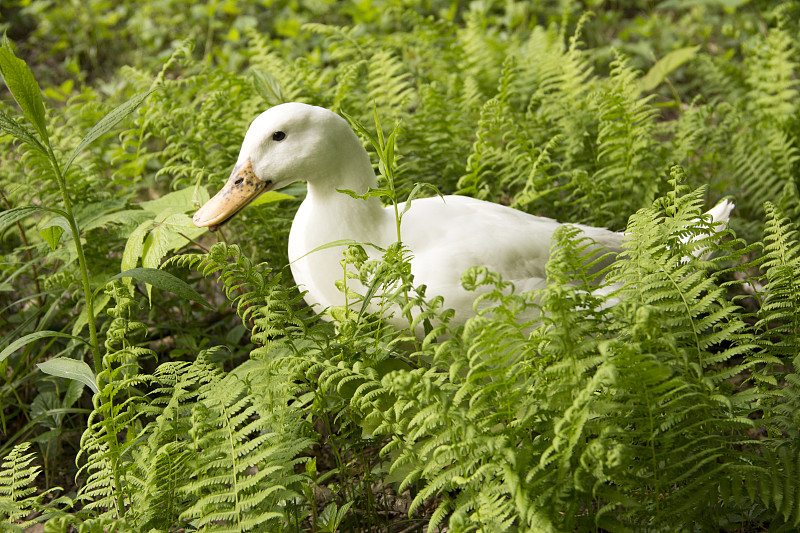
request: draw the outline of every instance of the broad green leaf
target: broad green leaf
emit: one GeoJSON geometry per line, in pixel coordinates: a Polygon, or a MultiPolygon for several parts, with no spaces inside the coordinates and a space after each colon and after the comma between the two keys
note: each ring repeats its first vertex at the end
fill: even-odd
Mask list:
{"type": "Polygon", "coordinates": [[[143,244],[147,231],[153,227],[153,223],[150,219],[139,225],[129,236],[123,254],[121,264],[121,270],[124,271],[134,268],[138,263],[139,259],[142,255],[143,248],[143,244]]]}
{"type": "Polygon", "coordinates": [[[3,45],[0,49],[0,71],[10,92],[20,107],[23,113],[39,134],[45,145],[50,145],[46,129],[44,107],[40,88],[27,64],[23,60],[16,57],[8,41],[4,36],[3,45]]]}
{"type": "MultiPolygon", "coordinates": [[[[190,239],[194,239],[200,236],[206,232],[206,228],[199,228],[195,226],[190,216],[182,213],[177,213],[167,217],[160,223],[165,229],[167,237],[167,251],[176,250],[188,244],[190,239]]],[[[159,257],[159,264],[161,259],[159,257]]]]}
{"type": "Polygon", "coordinates": [[[85,224],[81,224],[81,228],[82,234],[93,229],[101,228],[110,224],[127,225],[140,224],[144,221],[150,219],[151,215],[147,212],[140,209],[125,209],[103,214],[92,219],[85,224]]]}
{"type": "Polygon", "coordinates": [[[62,234],[65,233],[63,229],[57,225],[53,225],[42,228],[38,231],[42,237],[52,250],[55,250],[62,234]]]}
{"type": "Polygon", "coordinates": [[[90,387],[95,393],[99,392],[94,373],[87,363],[78,360],[66,358],[56,358],[37,364],[38,368],[46,374],[78,381],[90,387]]]}
{"type": "Polygon", "coordinates": [[[57,216],[48,221],[40,228],[39,232],[42,237],[48,244],[54,251],[62,235],[68,238],[72,235],[72,231],[68,221],[62,216],[57,216]]]}
{"type": "Polygon", "coordinates": [[[68,334],[56,331],[47,330],[43,330],[23,336],[10,344],[0,352],[0,362],[4,360],[18,349],[38,339],[49,337],[55,337],[68,338],[80,341],[86,343],[85,339],[68,334]]]}
{"type": "Polygon", "coordinates": [[[108,279],[106,283],[120,278],[129,277],[149,284],[159,289],[168,291],[181,297],[201,304],[207,307],[212,308],[210,304],[186,282],[165,271],[152,268],[134,268],[120,273],[108,279]]]}
{"type": "Polygon", "coordinates": [[[248,207],[251,207],[265,204],[279,201],[289,199],[293,199],[296,197],[276,191],[269,191],[262,194],[252,202],[250,203],[248,207]]]}
{"type": "Polygon", "coordinates": [[[160,265],[163,258],[169,250],[168,246],[172,231],[165,224],[161,224],[148,234],[144,242],[142,256],[142,265],[147,268],[157,269],[160,265]]]}
{"type": "Polygon", "coordinates": [[[268,104],[273,105],[284,103],[287,101],[283,93],[278,81],[273,75],[268,72],[257,70],[253,70],[253,85],[256,90],[268,104]]]}
{"type": "Polygon", "coordinates": [[[644,77],[639,80],[639,87],[641,91],[649,91],[654,89],[663,82],[666,77],[672,72],[695,56],[696,53],[700,50],[700,46],[693,46],[679,49],[671,52],[656,62],[644,77]]]}
{"type": "Polygon", "coordinates": [[[195,202],[206,203],[210,198],[208,192],[205,188],[201,187],[195,191],[195,187],[186,187],[186,188],[167,194],[155,200],[143,202],[139,204],[141,208],[163,218],[174,213],[184,213],[187,211],[196,209],[195,202]]]}
{"type": "Polygon", "coordinates": [[[188,215],[181,213],[169,214],[165,219],[159,221],[159,216],[154,223],[155,229],[148,234],[143,243],[141,254],[143,266],[149,268],[158,268],[168,252],[178,249],[189,243],[189,239],[197,238],[205,232],[206,228],[197,228],[188,215]]]}
{"type": "Polygon", "coordinates": [[[61,406],[64,408],[68,408],[72,407],[82,394],[84,386],[83,386],[82,382],[78,381],[72,380],[69,384],[65,393],[63,401],[61,406]]]}
{"type": "MultiPolygon", "coordinates": [[[[189,216],[182,213],[175,213],[169,215],[162,221],[156,223],[157,227],[147,235],[144,241],[142,251],[142,267],[158,269],[163,259],[170,251],[178,249],[186,245],[189,241],[203,234],[207,229],[196,227],[189,216]]],[[[148,284],[147,290],[148,298],[151,298],[151,288],[148,284]]],[[[165,213],[170,212],[166,209],[165,213]]]]}
{"type": "Polygon", "coordinates": [[[25,143],[28,144],[43,154],[47,154],[47,151],[37,139],[24,128],[17,123],[14,119],[3,111],[0,109],[0,130],[25,143]]]}
{"type": "Polygon", "coordinates": [[[48,210],[46,208],[31,206],[21,206],[0,212],[0,233],[2,233],[6,228],[27,217],[39,212],[48,210]]]}
{"type": "Polygon", "coordinates": [[[108,132],[141,105],[144,100],[158,88],[151,88],[150,90],[139,94],[115,108],[98,121],[84,137],[72,153],[64,167],[64,173],[65,175],[75,158],[90,144],[98,138],[108,132]]]}

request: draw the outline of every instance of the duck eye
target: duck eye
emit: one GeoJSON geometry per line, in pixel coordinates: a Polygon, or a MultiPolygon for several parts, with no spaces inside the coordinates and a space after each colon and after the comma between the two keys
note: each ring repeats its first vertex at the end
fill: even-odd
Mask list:
{"type": "Polygon", "coordinates": [[[286,138],[286,134],[282,131],[277,131],[273,133],[272,137],[274,141],[281,141],[285,139],[286,138]]]}

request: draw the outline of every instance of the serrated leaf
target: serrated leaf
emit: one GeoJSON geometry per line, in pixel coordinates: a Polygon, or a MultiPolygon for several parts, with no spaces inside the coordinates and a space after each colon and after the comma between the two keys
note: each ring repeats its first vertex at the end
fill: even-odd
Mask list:
{"type": "Polygon", "coordinates": [[[49,337],[55,337],[68,338],[86,343],[85,339],[68,334],[56,331],[48,330],[42,330],[24,336],[11,343],[4,349],[0,353],[0,363],[4,360],[18,349],[38,339],[49,337]]]}
{"type": "Polygon", "coordinates": [[[97,216],[85,224],[81,224],[81,231],[84,233],[94,229],[101,228],[110,224],[126,225],[131,224],[139,224],[152,217],[149,213],[140,209],[125,209],[97,216]]]}
{"type": "Polygon", "coordinates": [[[142,202],[138,205],[143,209],[163,218],[174,213],[183,213],[196,208],[195,202],[206,203],[210,198],[210,196],[205,188],[201,187],[196,190],[194,187],[186,187],[186,188],[167,194],[157,199],[150,201],[142,202]]]}
{"type": "Polygon", "coordinates": [[[24,128],[17,123],[14,119],[3,111],[0,109],[0,130],[1,130],[15,138],[31,146],[43,154],[47,155],[47,151],[42,144],[24,128]]]}
{"type": "Polygon", "coordinates": [[[39,212],[48,210],[46,208],[31,206],[21,206],[0,212],[0,233],[2,233],[6,228],[27,217],[39,212]]]}
{"type": "Polygon", "coordinates": [[[144,243],[142,257],[142,265],[147,268],[151,268],[155,269],[159,267],[163,258],[167,254],[170,229],[166,226],[161,224],[148,234],[144,243]]]}
{"type": "Polygon", "coordinates": [[[136,268],[127,270],[109,278],[106,283],[120,278],[129,277],[149,284],[156,288],[170,292],[185,299],[199,303],[210,308],[214,308],[203,297],[184,281],[165,271],[152,268],[136,268]]]}
{"type": "Polygon", "coordinates": [[[189,239],[193,239],[203,234],[207,230],[203,228],[197,228],[192,222],[191,217],[182,213],[175,213],[168,216],[162,221],[156,223],[156,228],[148,235],[143,244],[142,259],[142,266],[149,268],[158,268],[164,258],[169,252],[180,248],[189,243],[189,239]]]}
{"type": "Polygon", "coordinates": [[[143,243],[146,233],[153,225],[152,221],[148,220],[140,224],[129,236],[126,244],[121,263],[121,270],[128,270],[136,267],[142,254],[143,247],[143,243]]]}
{"type": "Polygon", "coordinates": [[[10,44],[4,36],[3,47],[0,48],[0,71],[10,92],[22,110],[23,114],[38,132],[45,145],[50,145],[46,129],[44,107],[40,88],[27,64],[23,60],[16,57],[10,47],[10,44]]]}
{"type": "Polygon", "coordinates": [[[649,91],[654,89],[663,82],[666,77],[672,72],[695,56],[700,49],[700,45],[678,49],[669,53],[655,63],[645,76],[639,80],[639,87],[641,91],[649,91]]]}
{"type": "Polygon", "coordinates": [[[78,381],[90,387],[96,393],[100,392],[96,382],[95,375],[87,363],[78,360],[65,358],[56,358],[37,364],[38,368],[46,374],[78,381]]]}
{"type": "Polygon", "coordinates": [[[145,99],[158,88],[153,88],[143,93],[137,95],[115,108],[97,122],[84,137],[72,153],[64,167],[64,175],[76,157],[90,144],[98,138],[108,132],[141,105],[145,99]]]}
{"type": "MultiPolygon", "coordinates": [[[[158,269],[163,258],[168,253],[169,229],[163,225],[156,225],[155,229],[148,233],[143,243],[142,252],[142,267],[153,269],[158,269]]],[[[152,287],[149,283],[146,287],[148,301],[152,306],[152,287]]]]}

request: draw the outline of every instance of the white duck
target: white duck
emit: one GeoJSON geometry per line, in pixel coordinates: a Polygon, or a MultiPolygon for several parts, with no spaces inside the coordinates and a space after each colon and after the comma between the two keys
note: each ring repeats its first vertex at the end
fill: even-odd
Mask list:
{"type": "MultiPolygon", "coordinates": [[[[294,218],[289,237],[289,257],[295,282],[306,291],[305,299],[310,305],[325,308],[344,305],[344,294],[335,287],[336,280],[342,279],[342,246],[312,251],[326,244],[344,239],[386,247],[397,240],[394,210],[385,208],[377,198],[356,199],[336,189],[349,189],[360,194],[378,185],[368,154],[345,119],[326,109],[299,103],[287,103],[270,108],[255,119],[246,133],[237,162],[226,185],[193,216],[195,226],[216,229],[263,192],[284,187],[295,181],[308,181],[307,195],[294,218]]],[[[546,286],[545,266],[548,259],[551,237],[560,224],[552,219],[535,216],[507,207],[463,196],[447,196],[416,199],[402,220],[401,233],[403,241],[412,253],[411,268],[415,285],[426,284],[428,296],[443,295],[444,307],[455,309],[454,323],[462,323],[472,315],[475,295],[461,287],[461,274],[471,266],[485,266],[514,284],[517,291],[529,291],[546,286]]],[[[575,225],[596,242],[614,252],[620,251],[624,234],[600,228],[575,225]]],[[[715,221],[726,221],[734,204],[724,201],[709,212],[715,221]]],[[[409,325],[406,319],[396,313],[391,322],[400,327],[409,325]]],[[[364,295],[363,286],[355,290],[364,295]]]]}

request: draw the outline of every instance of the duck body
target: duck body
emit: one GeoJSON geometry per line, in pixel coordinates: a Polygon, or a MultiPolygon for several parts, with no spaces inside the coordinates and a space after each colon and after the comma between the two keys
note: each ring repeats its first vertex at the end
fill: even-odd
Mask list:
{"type": "MultiPolygon", "coordinates": [[[[511,282],[517,291],[529,291],[546,287],[545,265],[549,257],[551,237],[561,224],[552,219],[534,216],[500,205],[464,196],[447,196],[414,200],[402,219],[401,238],[411,255],[411,270],[415,285],[427,285],[429,296],[444,296],[444,306],[455,310],[454,323],[462,323],[473,314],[473,304],[476,294],[461,287],[461,276],[469,267],[484,266],[511,282]]],[[[364,243],[367,254],[376,259],[381,253],[369,244],[384,248],[397,240],[394,211],[392,207],[383,207],[377,199],[361,200],[340,193],[335,204],[318,202],[311,185],[309,195],[299,209],[292,225],[289,240],[290,267],[296,283],[307,290],[306,299],[309,304],[323,308],[344,305],[344,295],[334,284],[345,276],[341,266],[343,246],[313,251],[325,244],[345,239],[364,243]]],[[[623,235],[605,229],[576,225],[586,235],[615,253],[620,250],[623,235]]],[[[389,320],[399,326],[408,325],[403,317],[396,316],[389,320]]],[[[351,281],[350,287],[363,295],[365,289],[351,281]]]]}
{"type": "MultiPolygon", "coordinates": [[[[378,184],[367,152],[345,119],[326,109],[295,102],[272,107],[254,120],[245,136],[237,163],[226,185],[194,215],[194,222],[198,227],[209,226],[213,229],[227,220],[262,192],[283,187],[300,179],[308,182],[308,192],[294,219],[289,236],[289,257],[293,276],[309,304],[321,310],[345,304],[345,297],[335,284],[344,277],[341,262],[345,245],[319,249],[327,244],[345,239],[362,243],[370,258],[378,258],[382,252],[369,245],[385,248],[398,240],[394,209],[385,207],[375,198],[359,199],[338,191],[346,189],[361,195],[378,184]]],[[[513,284],[517,291],[529,291],[547,286],[545,270],[552,236],[561,224],[551,219],[532,215],[504,206],[464,196],[437,197],[415,199],[402,219],[400,231],[402,242],[410,252],[414,285],[427,285],[427,297],[443,296],[445,308],[455,309],[454,323],[464,323],[473,313],[474,294],[461,286],[461,274],[470,267],[485,266],[513,284]]],[[[600,228],[574,225],[600,246],[615,254],[621,250],[623,234],[600,228]]],[[[389,322],[406,327],[407,321],[396,312],[389,322]]],[[[720,210],[715,219],[727,219],[731,205],[720,210]]],[[[350,288],[364,294],[366,289],[353,280],[350,288]]]]}

